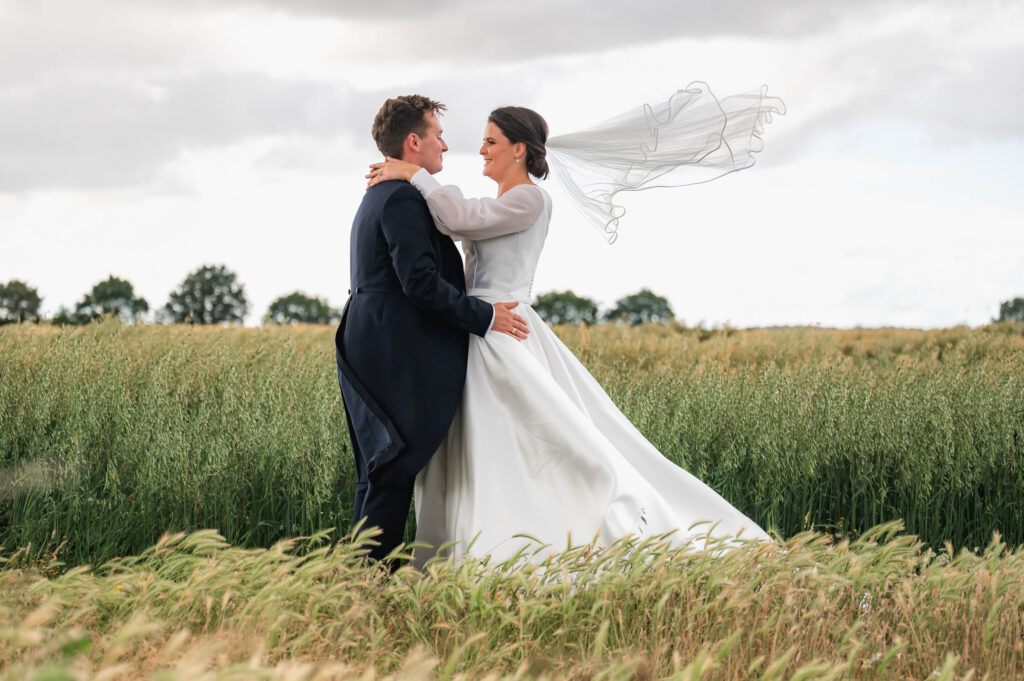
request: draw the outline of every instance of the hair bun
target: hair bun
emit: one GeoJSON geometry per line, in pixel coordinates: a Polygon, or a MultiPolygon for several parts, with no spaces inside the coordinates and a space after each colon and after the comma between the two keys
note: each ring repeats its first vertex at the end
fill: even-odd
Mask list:
{"type": "Polygon", "coordinates": [[[528,145],[527,162],[527,169],[530,174],[537,178],[544,179],[549,175],[549,168],[546,159],[546,149],[543,145],[536,149],[528,145]]]}

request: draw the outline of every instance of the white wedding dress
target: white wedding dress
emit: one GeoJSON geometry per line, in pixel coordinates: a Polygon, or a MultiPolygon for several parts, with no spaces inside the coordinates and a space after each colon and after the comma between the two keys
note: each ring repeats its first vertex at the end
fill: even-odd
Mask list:
{"type": "MultiPolygon", "coordinates": [[[[674,543],[683,544],[705,536],[768,539],[768,534],[709,487],[665,458],[623,415],[592,376],[530,306],[532,280],[546,237],[551,214],[551,198],[539,186],[528,184],[515,187],[496,199],[466,199],[455,186],[442,186],[423,169],[411,179],[425,197],[440,231],[464,243],[468,294],[489,302],[520,301],[515,311],[526,319],[530,333],[522,342],[498,331],[470,337],[466,382],[462,400],[445,440],[415,482],[416,541],[436,547],[455,542],[448,552],[505,560],[527,546],[530,553],[548,543],[552,552],[596,540],[603,546],[623,537],[674,532],[674,543]]],[[[421,565],[435,552],[416,548],[414,564],[421,565]]],[[[541,549],[532,559],[542,560],[549,551],[541,549]]]]}

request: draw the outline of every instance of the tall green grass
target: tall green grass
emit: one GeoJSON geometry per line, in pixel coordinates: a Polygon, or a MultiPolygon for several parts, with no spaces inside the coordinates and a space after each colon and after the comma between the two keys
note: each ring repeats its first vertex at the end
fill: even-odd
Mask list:
{"type": "Polygon", "coordinates": [[[122,327],[107,323],[75,331],[4,330],[0,336],[0,456],[7,472],[6,497],[0,504],[0,545],[54,548],[65,541],[62,557],[76,563],[136,553],[166,531],[216,527],[233,542],[244,545],[268,545],[280,538],[347,524],[352,492],[350,455],[327,330],[122,327]]]}
{"type": "MultiPolygon", "coordinates": [[[[1024,337],[1018,327],[1003,325],[980,329],[845,331],[807,329],[750,331],[687,329],[678,326],[563,328],[557,330],[633,422],[665,455],[692,471],[761,524],[788,536],[812,528],[854,535],[861,529],[897,517],[930,545],[985,546],[997,529],[1011,545],[1024,541],[1024,337]]],[[[326,527],[348,532],[353,490],[351,457],[333,363],[333,329],[322,327],[243,329],[120,326],[109,322],[72,330],[19,327],[0,328],[0,546],[29,547],[35,556],[57,549],[68,563],[96,562],[141,551],[166,532],[215,527],[234,545],[267,546],[284,537],[311,534],[326,527]]]]}

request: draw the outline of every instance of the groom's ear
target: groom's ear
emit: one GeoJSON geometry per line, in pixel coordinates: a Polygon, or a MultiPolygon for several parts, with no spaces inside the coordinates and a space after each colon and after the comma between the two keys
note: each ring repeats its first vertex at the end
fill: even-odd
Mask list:
{"type": "Polygon", "coordinates": [[[405,141],[406,147],[415,152],[419,152],[421,147],[421,140],[418,134],[412,132],[407,135],[405,141]]]}

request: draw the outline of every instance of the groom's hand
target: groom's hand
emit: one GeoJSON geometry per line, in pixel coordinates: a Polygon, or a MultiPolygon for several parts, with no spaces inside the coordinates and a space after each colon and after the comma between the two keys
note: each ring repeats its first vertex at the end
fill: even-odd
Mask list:
{"type": "Polygon", "coordinates": [[[491,330],[505,333],[519,340],[524,340],[528,335],[529,331],[525,320],[511,310],[520,304],[517,302],[510,302],[508,303],[497,303],[493,304],[494,312],[494,321],[491,327],[491,330]]]}

